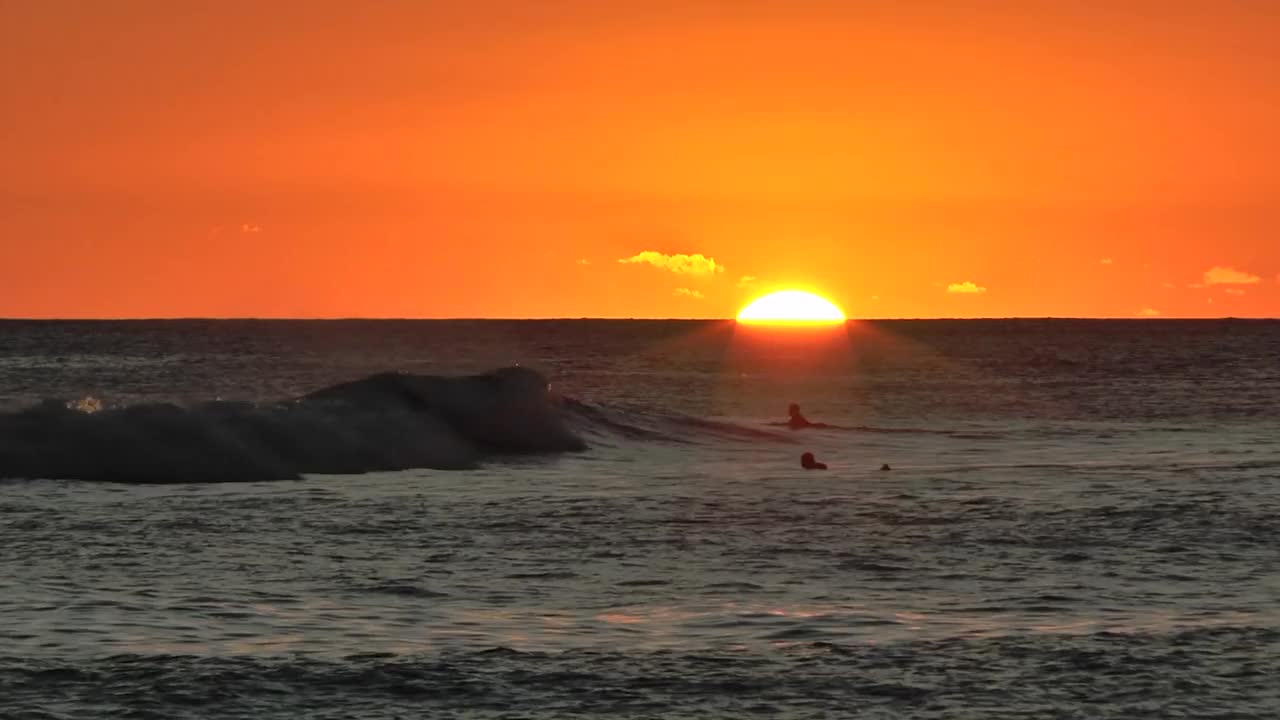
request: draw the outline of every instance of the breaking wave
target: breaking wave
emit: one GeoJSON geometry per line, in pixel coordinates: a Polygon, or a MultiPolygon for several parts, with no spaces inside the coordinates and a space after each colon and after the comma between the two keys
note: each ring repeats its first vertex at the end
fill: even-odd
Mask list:
{"type": "MultiPolygon", "coordinates": [[[[73,401],[51,401],[14,412],[0,412],[0,478],[67,479],[132,483],[224,482],[298,479],[307,474],[354,474],[424,468],[448,470],[474,469],[487,459],[517,455],[554,454],[588,450],[587,440],[605,446],[648,442],[684,445],[736,443],[796,443],[796,433],[775,423],[756,426],[631,404],[596,404],[552,393],[546,377],[534,370],[514,365],[475,375],[453,377],[387,372],[332,386],[293,399],[263,403],[216,401],[186,406],[164,401],[112,407],[91,396],[73,401]]],[[[829,431],[960,435],[959,431],[904,428],[826,426],[829,431]]]]}
{"type": "Polygon", "coordinates": [[[587,444],[564,424],[560,405],[549,392],[546,377],[525,367],[507,367],[472,376],[448,377],[387,372],[330,387],[288,401],[272,403],[210,402],[188,407],[167,403],[150,403],[104,409],[99,402],[49,402],[17,412],[0,414],[0,478],[76,479],[136,483],[249,481],[299,478],[304,474],[347,474],[416,468],[465,469],[476,467],[485,456],[581,451],[587,444]]]}

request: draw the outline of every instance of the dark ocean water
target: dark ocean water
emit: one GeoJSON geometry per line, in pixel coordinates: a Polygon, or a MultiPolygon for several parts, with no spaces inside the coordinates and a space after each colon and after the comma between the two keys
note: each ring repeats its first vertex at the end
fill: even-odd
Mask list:
{"type": "Polygon", "coordinates": [[[764,331],[715,322],[0,322],[0,583],[0,717],[296,718],[502,717],[1245,718],[1280,714],[1280,322],[1256,321],[1023,321],[856,322],[837,332],[764,331]],[[793,431],[776,424],[794,400],[810,418],[842,427],[793,431]],[[809,450],[831,469],[807,472],[797,462],[809,450]]]}

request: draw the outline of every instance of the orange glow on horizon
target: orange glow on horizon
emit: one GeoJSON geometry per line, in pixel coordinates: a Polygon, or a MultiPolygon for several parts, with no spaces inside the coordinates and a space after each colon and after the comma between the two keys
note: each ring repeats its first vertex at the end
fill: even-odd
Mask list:
{"type": "Polygon", "coordinates": [[[768,0],[645,3],[379,0],[353,13],[350,2],[313,0],[302,15],[288,2],[114,3],[0,2],[0,107],[0,219],[0,318],[731,318],[752,297],[800,278],[856,311],[857,318],[1096,317],[1127,318],[1280,317],[1280,132],[1280,16],[1268,2],[1169,0],[1156,4],[1035,0],[1018,3],[768,0]]]}
{"type": "Polygon", "coordinates": [[[803,291],[789,290],[770,293],[751,302],[738,313],[737,322],[750,324],[821,325],[842,323],[846,320],[844,313],[833,303],[815,294],[803,291]]]}

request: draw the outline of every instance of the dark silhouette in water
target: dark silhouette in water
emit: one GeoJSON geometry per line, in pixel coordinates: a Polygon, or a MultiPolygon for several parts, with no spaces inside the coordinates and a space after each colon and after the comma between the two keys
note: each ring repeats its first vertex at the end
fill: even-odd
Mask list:
{"type": "Polygon", "coordinates": [[[143,404],[88,413],[74,410],[61,403],[50,403],[14,413],[0,413],[0,478],[78,479],[133,483],[214,482],[297,479],[306,474],[349,474],[417,468],[474,469],[485,456],[583,451],[587,445],[564,424],[560,407],[549,398],[547,378],[528,368],[508,367],[473,376],[449,377],[388,372],[337,385],[290,400],[265,404],[213,402],[186,408],[166,403],[143,404]]]}
{"type": "Polygon", "coordinates": [[[881,466],[880,470],[883,471],[890,471],[891,469],[890,465],[886,463],[881,466]]]}
{"type": "Polygon", "coordinates": [[[812,452],[804,452],[801,457],[801,467],[807,470],[819,469],[823,470],[828,469],[828,466],[824,463],[817,462],[812,452]]]}
{"type": "Polygon", "coordinates": [[[793,430],[808,428],[833,428],[834,426],[823,423],[815,423],[808,420],[800,411],[800,406],[796,403],[791,403],[788,408],[789,419],[785,424],[793,430]]]}

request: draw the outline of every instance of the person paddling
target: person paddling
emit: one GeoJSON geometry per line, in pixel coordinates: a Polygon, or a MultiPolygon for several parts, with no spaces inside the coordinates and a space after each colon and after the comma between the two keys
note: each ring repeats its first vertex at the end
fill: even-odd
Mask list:
{"type": "Polygon", "coordinates": [[[815,423],[810,421],[801,413],[800,406],[796,403],[791,403],[788,408],[789,418],[786,424],[793,430],[805,428],[825,428],[832,427],[824,423],[815,423]]]}
{"type": "Polygon", "coordinates": [[[810,470],[817,469],[824,470],[829,467],[824,463],[817,462],[812,452],[804,452],[801,457],[801,466],[803,469],[810,470]]]}

